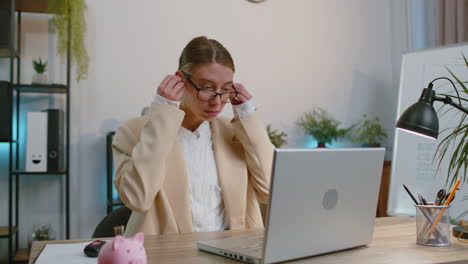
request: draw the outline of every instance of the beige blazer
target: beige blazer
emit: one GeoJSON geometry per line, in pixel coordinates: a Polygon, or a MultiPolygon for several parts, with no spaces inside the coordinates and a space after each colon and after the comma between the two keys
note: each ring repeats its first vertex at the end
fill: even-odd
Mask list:
{"type": "MultiPolygon", "coordinates": [[[[125,235],[130,237],[137,232],[148,234],[161,234],[193,232],[191,210],[189,183],[181,144],[178,138],[178,132],[185,114],[182,110],[168,104],[152,103],[149,115],[128,120],[119,127],[113,141],[113,151],[116,175],[114,184],[123,203],[133,211],[126,228],[125,235]]],[[[264,126],[257,118],[255,113],[241,120],[237,119],[230,121],[219,116],[211,122],[212,138],[215,157],[229,229],[243,229],[262,228],[263,224],[258,202],[266,203],[268,198],[273,152],[274,148],[269,139],[264,126]]]]}

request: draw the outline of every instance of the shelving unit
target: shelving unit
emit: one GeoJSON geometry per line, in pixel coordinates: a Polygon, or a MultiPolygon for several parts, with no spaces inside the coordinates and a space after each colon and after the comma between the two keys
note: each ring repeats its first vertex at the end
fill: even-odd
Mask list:
{"type": "Polygon", "coordinates": [[[23,12],[42,13],[47,13],[47,0],[8,0],[0,2],[0,8],[5,9],[9,9],[10,27],[9,43],[7,48],[0,48],[0,59],[9,59],[10,76],[7,81],[11,83],[11,88],[14,91],[11,99],[13,103],[11,111],[16,117],[16,120],[12,122],[11,132],[13,136],[12,140],[2,141],[9,144],[8,185],[8,226],[0,226],[0,239],[8,239],[8,263],[14,263],[27,262],[29,257],[28,249],[19,249],[18,233],[20,232],[18,225],[19,219],[20,177],[37,177],[37,175],[56,175],[65,177],[65,238],[69,240],[70,234],[70,177],[68,168],[70,167],[70,77],[70,53],[71,31],[71,23],[68,23],[68,47],[66,63],[66,84],[33,85],[20,83],[21,78],[21,16],[23,12]],[[61,94],[65,96],[66,105],[65,114],[65,146],[64,150],[65,160],[65,170],[61,171],[35,172],[27,172],[20,168],[19,161],[19,145],[25,142],[19,142],[20,118],[20,104],[22,95],[31,93],[52,94],[61,94]],[[15,46],[15,33],[16,35],[16,49],[15,46]],[[16,131],[12,128],[16,126],[16,131]]]}

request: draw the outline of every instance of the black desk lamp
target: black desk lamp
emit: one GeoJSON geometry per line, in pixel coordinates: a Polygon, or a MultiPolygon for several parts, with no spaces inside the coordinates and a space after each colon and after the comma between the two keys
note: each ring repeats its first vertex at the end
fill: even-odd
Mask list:
{"type": "Polygon", "coordinates": [[[424,88],[420,98],[417,102],[408,108],[400,117],[397,123],[396,127],[411,132],[429,137],[433,139],[437,139],[439,132],[439,122],[436,111],[433,106],[434,101],[439,101],[452,106],[463,112],[468,114],[468,110],[462,106],[459,94],[453,82],[449,78],[443,77],[439,77],[430,82],[427,88],[424,88]],[[455,89],[460,104],[455,104],[449,96],[441,97],[436,96],[436,92],[432,90],[433,82],[440,79],[445,79],[449,80],[455,89]]]}

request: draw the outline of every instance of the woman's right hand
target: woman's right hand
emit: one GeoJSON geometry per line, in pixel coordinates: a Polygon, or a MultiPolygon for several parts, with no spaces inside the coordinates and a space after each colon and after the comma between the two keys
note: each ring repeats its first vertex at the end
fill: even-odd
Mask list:
{"type": "Polygon", "coordinates": [[[168,75],[160,84],[157,90],[157,93],[161,96],[169,100],[174,101],[181,101],[181,99],[185,90],[185,87],[183,82],[181,78],[175,75],[168,75]]]}

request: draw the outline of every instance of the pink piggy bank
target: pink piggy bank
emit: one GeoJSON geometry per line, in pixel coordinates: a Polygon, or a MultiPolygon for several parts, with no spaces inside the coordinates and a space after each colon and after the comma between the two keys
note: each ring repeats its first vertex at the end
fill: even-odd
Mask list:
{"type": "Polygon", "coordinates": [[[98,264],[147,264],[147,257],[146,252],[143,246],[144,240],[144,233],[139,232],[132,237],[127,239],[119,235],[115,237],[112,241],[106,242],[99,252],[98,257],[98,264]]]}

